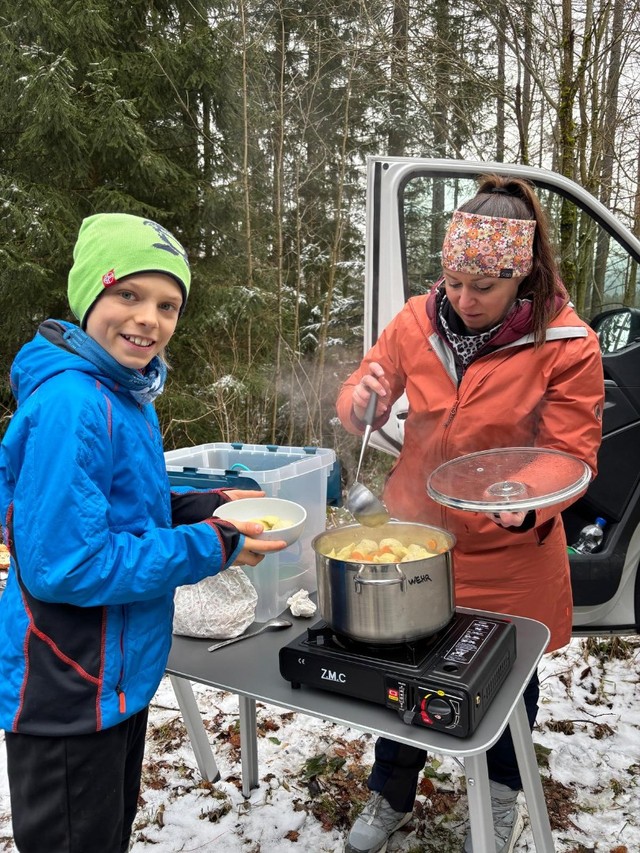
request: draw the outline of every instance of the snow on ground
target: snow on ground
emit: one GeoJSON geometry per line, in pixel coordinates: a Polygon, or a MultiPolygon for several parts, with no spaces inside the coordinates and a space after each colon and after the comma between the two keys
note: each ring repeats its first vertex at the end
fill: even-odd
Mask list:
{"type": "MultiPolygon", "coordinates": [[[[264,705],[258,704],[260,785],[247,801],[242,797],[236,697],[198,685],[193,685],[222,777],[215,785],[201,780],[169,680],[164,679],[152,703],[140,806],[134,830],[133,853],[282,853],[335,853],[342,851],[349,824],[367,796],[365,780],[373,752],[373,738],[350,729],[264,705]]],[[[573,639],[563,651],[545,657],[541,664],[541,707],[534,737],[552,823],[555,848],[560,853],[636,853],[640,850],[640,810],[638,806],[638,781],[640,777],[640,699],[639,682],[640,638],[573,639]]],[[[463,770],[454,759],[432,756],[421,779],[414,820],[393,836],[388,853],[447,853],[460,850],[466,829],[466,801],[463,770]]],[[[16,851],[11,838],[10,810],[3,748],[0,752],[0,850],[16,851]]],[[[515,848],[516,852],[536,850],[528,825],[515,848]]]]}

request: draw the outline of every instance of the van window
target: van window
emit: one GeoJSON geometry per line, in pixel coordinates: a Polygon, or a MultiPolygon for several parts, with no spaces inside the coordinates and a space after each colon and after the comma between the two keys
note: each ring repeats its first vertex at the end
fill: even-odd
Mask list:
{"type": "MultiPolygon", "coordinates": [[[[552,236],[563,277],[579,313],[587,320],[606,309],[636,303],[637,262],[588,213],[550,189],[536,189],[548,217],[552,236]],[[563,249],[560,230],[563,215],[570,232],[563,249]]],[[[401,190],[400,205],[401,240],[405,290],[405,298],[427,292],[441,275],[440,251],[445,232],[453,211],[476,193],[476,179],[466,177],[456,178],[414,175],[405,182],[401,190]]]]}

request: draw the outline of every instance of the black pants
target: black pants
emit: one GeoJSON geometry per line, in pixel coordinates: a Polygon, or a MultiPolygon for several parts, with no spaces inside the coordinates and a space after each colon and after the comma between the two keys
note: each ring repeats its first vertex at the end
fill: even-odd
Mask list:
{"type": "MultiPolygon", "coordinates": [[[[402,812],[412,812],[416,794],[418,778],[426,762],[427,753],[423,750],[380,737],[375,744],[375,760],[368,782],[369,789],[382,794],[394,810],[402,812]]],[[[487,752],[488,773],[490,780],[501,783],[515,790],[521,789],[522,785],[510,731],[507,727],[497,742],[487,752]]],[[[530,727],[533,728],[538,709],[539,687],[538,677],[536,672],[525,690],[523,696],[530,727]]]]}
{"type": "Polygon", "coordinates": [[[93,734],[58,737],[5,733],[14,840],[20,853],[126,853],[129,847],[132,825],[136,814],[146,733],[148,709],[144,709],[116,726],[93,734]]]}

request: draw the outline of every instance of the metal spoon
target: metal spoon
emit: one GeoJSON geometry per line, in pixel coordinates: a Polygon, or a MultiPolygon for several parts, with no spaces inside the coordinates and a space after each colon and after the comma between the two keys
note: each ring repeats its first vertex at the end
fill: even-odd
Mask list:
{"type": "Polygon", "coordinates": [[[250,633],[245,633],[236,637],[216,643],[208,647],[209,652],[213,651],[236,642],[256,636],[264,631],[271,629],[281,629],[291,627],[292,623],[291,621],[283,619],[274,618],[264,623],[256,630],[250,633]]]}
{"type": "Polygon", "coordinates": [[[347,508],[359,524],[370,527],[379,526],[388,522],[390,518],[385,506],[368,488],[358,481],[363,457],[370,438],[378,397],[376,393],[372,392],[364,414],[365,429],[354,482],[349,489],[347,496],[347,508]]]}

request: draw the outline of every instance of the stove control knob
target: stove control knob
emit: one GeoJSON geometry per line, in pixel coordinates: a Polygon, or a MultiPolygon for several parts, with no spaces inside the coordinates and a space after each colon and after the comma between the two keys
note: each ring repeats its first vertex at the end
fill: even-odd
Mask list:
{"type": "Polygon", "coordinates": [[[449,700],[440,696],[435,695],[430,697],[427,702],[425,709],[431,718],[445,725],[449,724],[454,719],[455,713],[454,709],[449,700]]]}

